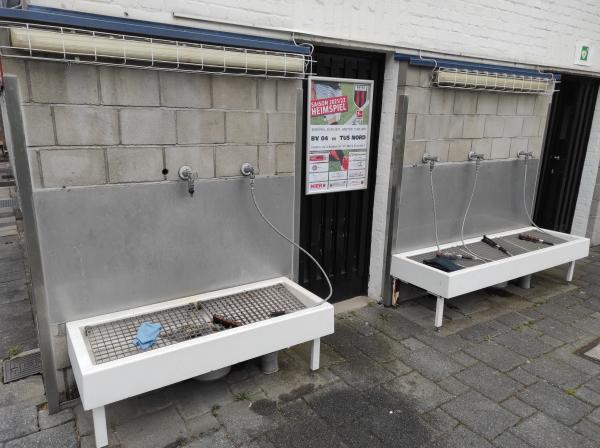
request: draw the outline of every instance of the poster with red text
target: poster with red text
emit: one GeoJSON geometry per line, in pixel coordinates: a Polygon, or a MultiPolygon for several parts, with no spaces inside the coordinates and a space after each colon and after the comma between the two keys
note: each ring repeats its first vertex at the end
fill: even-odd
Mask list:
{"type": "Polygon", "coordinates": [[[368,178],[369,146],[371,122],[370,116],[373,86],[373,81],[315,77],[309,77],[307,132],[306,181],[306,194],[314,194],[366,189],[368,178]]]}

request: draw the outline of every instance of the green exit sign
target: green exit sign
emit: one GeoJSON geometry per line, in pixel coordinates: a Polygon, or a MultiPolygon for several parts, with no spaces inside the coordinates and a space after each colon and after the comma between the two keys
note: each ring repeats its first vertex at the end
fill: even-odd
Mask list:
{"type": "Polygon", "coordinates": [[[576,45],[575,60],[575,65],[583,65],[587,66],[591,65],[591,54],[592,50],[591,46],[587,43],[578,42],[576,45]]]}

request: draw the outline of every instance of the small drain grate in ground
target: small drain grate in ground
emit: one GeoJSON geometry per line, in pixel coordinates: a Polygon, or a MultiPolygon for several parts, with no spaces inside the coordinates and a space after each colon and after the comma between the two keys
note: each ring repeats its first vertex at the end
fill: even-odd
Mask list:
{"type": "Polygon", "coordinates": [[[596,340],[580,349],[575,352],[582,357],[593,361],[600,364],[600,338],[596,339],[596,340]]]}
{"type": "Polygon", "coordinates": [[[39,349],[35,349],[10,359],[4,360],[3,365],[4,378],[3,380],[5,384],[14,381],[30,376],[41,373],[42,368],[41,357],[39,349]]]}

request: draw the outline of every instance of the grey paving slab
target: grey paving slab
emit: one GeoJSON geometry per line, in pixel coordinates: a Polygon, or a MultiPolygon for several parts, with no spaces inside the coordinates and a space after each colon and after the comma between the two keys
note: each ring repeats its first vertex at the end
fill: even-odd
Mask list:
{"type": "Polygon", "coordinates": [[[227,385],[224,381],[205,383],[198,382],[193,380],[189,380],[178,384],[168,389],[169,399],[173,402],[183,418],[187,419],[204,414],[209,411],[215,406],[222,406],[235,400],[227,385]]]}
{"type": "Polygon", "coordinates": [[[50,415],[46,409],[39,411],[38,416],[38,421],[40,429],[42,430],[61,425],[70,421],[74,420],[75,416],[72,409],[68,408],[61,411],[57,413],[50,415]]]}
{"type": "Polygon", "coordinates": [[[42,375],[35,375],[18,381],[4,384],[0,381],[0,407],[18,404],[40,405],[46,401],[42,375]]]}
{"type": "Polygon", "coordinates": [[[499,402],[509,397],[522,387],[519,383],[500,371],[491,368],[486,365],[479,363],[463,371],[456,374],[456,378],[480,392],[484,395],[493,400],[499,402]]]}
{"type": "Polygon", "coordinates": [[[570,395],[565,391],[544,382],[539,382],[530,386],[518,393],[518,398],[537,409],[569,426],[574,424],[593,410],[593,407],[570,395]]]}
{"type": "Polygon", "coordinates": [[[492,342],[484,342],[472,345],[464,349],[467,353],[494,368],[503,372],[506,372],[513,369],[518,366],[524,364],[527,360],[526,358],[504,347],[492,342]]]}
{"type": "Polygon", "coordinates": [[[395,376],[389,371],[362,354],[351,359],[345,363],[337,364],[330,367],[330,370],[351,386],[360,390],[364,390],[392,379],[395,376]]]}
{"type": "Polygon", "coordinates": [[[509,432],[504,432],[493,441],[494,445],[499,448],[531,448],[531,445],[509,432]]]}
{"type": "Polygon", "coordinates": [[[457,426],[460,425],[458,421],[440,408],[436,408],[422,416],[426,423],[436,432],[440,434],[444,434],[449,432],[457,426]]]}
{"type": "Polygon", "coordinates": [[[441,336],[433,331],[417,334],[415,337],[427,345],[443,353],[450,354],[455,353],[462,349],[466,345],[464,339],[457,335],[451,335],[441,336]]]}
{"type": "Polygon", "coordinates": [[[236,445],[228,437],[224,430],[220,430],[202,438],[192,442],[183,446],[187,448],[236,448],[236,445]]]}
{"type": "Polygon", "coordinates": [[[419,446],[432,439],[432,431],[414,409],[400,395],[391,393],[383,388],[378,387],[369,391],[366,395],[371,405],[371,412],[363,417],[360,422],[384,442],[384,446],[419,446]]]}
{"type": "Polygon", "coordinates": [[[183,420],[173,406],[151,414],[147,414],[124,423],[116,428],[116,434],[122,445],[128,448],[147,448],[150,446],[162,447],[180,441],[185,441],[188,437],[188,433],[183,420]]]}
{"type": "Polygon", "coordinates": [[[500,316],[495,319],[498,322],[513,329],[516,327],[520,327],[524,324],[528,324],[531,322],[531,318],[522,314],[518,312],[511,312],[500,316]]]}
{"type": "Polygon", "coordinates": [[[474,342],[481,342],[499,335],[506,332],[510,331],[510,327],[496,321],[488,321],[465,329],[459,332],[459,335],[466,340],[474,342]]]}
{"type": "Polygon", "coordinates": [[[367,414],[371,411],[371,406],[365,395],[343,383],[339,383],[326,387],[322,388],[304,397],[305,400],[314,412],[325,421],[332,426],[344,425],[349,424],[367,414]]]}
{"type": "Polygon", "coordinates": [[[548,317],[546,318],[535,322],[536,329],[545,334],[566,342],[573,342],[585,334],[585,332],[572,326],[548,317]]]}
{"type": "Polygon", "coordinates": [[[73,422],[70,422],[65,424],[31,434],[25,437],[11,441],[5,444],[5,448],[79,448],[79,443],[75,434],[75,426],[73,422]]]}
{"type": "Polygon", "coordinates": [[[31,306],[28,300],[23,300],[6,304],[0,304],[0,358],[6,358],[9,350],[13,347],[17,347],[24,351],[32,349],[37,347],[37,339],[31,306]]]}
{"type": "Polygon", "coordinates": [[[264,434],[274,431],[280,422],[278,414],[267,415],[263,415],[252,408],[252,403],[248,401],[235,401],[219,408],[216,412],[216,418],[224,427],[229,436],[234,442],[239,444],[248,443],[254,439],[264,434]]]}
{"type": "Polygon", "coordinates": [[[581,400],[593,406],[600,406],[600,393],[594,390],[583,385],[575,390],[575,396],[581,400]]]}
{"type": "Polygon", "coordinates": [[[0,442],[4,442],[31,434],[38,431],[37,414],[37,408],[34,406],[29,406],[13,405],[11,406],[5,406],[0,408],[0,442]]]}
{"type": "Polygon", "coordinates": [[[367,337],[366,335],[359,338],[354,342],[354,346],[360,350],[364,354],[368,356],[376,361],[381,363],[393,361],[395,359],[401,358],[408,355],[410,351],[387,336],[380,333],[367,337]]]}
{"type": "Polygon", "coordinates": [[[553,346],[546,344],[537,337],[529,333],[518,332],[514,330],[494,337],[494,341],[510,349],[515,352],[528,358],[536,358],[554,349],[553,346]]]}
{"type": "Polygon", "coordinates": [[[445,390],[454,395],[459,395],[469,390],[470,387],[458,380],[452,376],[451,376],[444,379],[437,383],[441,387],[445,390]]]}
{"type": "Polygon", "coordinates": [[[276,430],[272,431],[265,435],[268,440],[276,447],[281,448],[307,448],[336,447],[343,448],[344,444],[334,430],[325,424],[322,420],[317,417],[309,417],[301,421],[290,423],[284,423],[276,430]]]}
{"type": "Polygon", "coordinates": [[[595,362],[584,358],[576,354],[575,352],[587,345],[590,341],[580,340],[582,342],[567,344],[549,353],[549,357],[555,359],[559,360],[576,369],[590,376],[590,377],[600,375],[600,363],[595,362]]]}
{"type": "Polygon", "coordinates": [[[367,447],[372,448],[384,448],[386,445],[379,438],[363,425],[359,424],[348,424],[335,428],[336,433],[347,448],[363,448],[367,447]]]}
{"type": "Polygon", "coordinates": [[[594,423],[600,425],[600,408],[598,408],[588,415],[588,419],[594,423]]]}
{"type": "Polygon", "coordinates": [[[587,438],[592,441],[600,441],[600,426],[594,423],[587,419],[582,419],[581,421],[572,427],[573,430],[587,438]]]}
{"type": "Polygon", "coordinates": [[[442,406],[443,409],[470,429],[488,439],[493,439],[510,427],[518,422],[519,418],[477,392],[471,391],[456,398],[442,406]]]}
{"type": "Polygon", "coordinates": [[[434,442],[428,445],[427,448],[494,448],[491,444],[483,438],[461,425],[447,435],[441,436],[434,442]]]}
{"type": "Polygon", "coordinates": [[[537,382],[539,378],[523,369],[522,367],[518,367],[508,372],[507,371],[507,375],[524,385],[528,386],[537,382]]]}
{"type": "Polygon", "coordinates": [[[538,413],[519,423],[516,427],[511,429],[511,432],[531,445],[536,448],[592,448],[596,445],[569,428],[541,413],[538,413]]]}
{"type": "Polygon", "coordinates": [[[544,357],[535,360],[530,363],[523,366],[523,369],[532,374],[553,384],[563,387],[570,388],[574,388],[584,383],[591,378],[590,376],[558,360],[548,357],[544,357]]]}
{"type": "Polygon", "coordinates": [[[449,356],[428,347],[411,352],[403,361],[408,365],[426,377],[436,381],[441,380],[463,369],[462,365],[456,362],[449,356]]]}
{"type": "Polygon", "coordinates": [[[452,399],[453,395],[447,392],[430,380],[416,372],[414,372],[392,380],[384,384],[383,387],[390,392],[406,398],[421,413],[429,411],[452,399]]]}
{"type": "MultiPolygon", "coordinates": [[[[128,421],[166,408],[172,406],[173,402],[167,397],[167,392],[163,389],[159,389],[148,393],[133,397],[108,405],[106,409],[107,422],[112,427],[116,427],[128,421]]],[[[178,391],[178,387],[169,388],[169,395],[173,395],[178,391]]]]}
{"type": "Polygon", "coordinates": [[[469,367],[479,362],[477,359],[469,355],[463,351],[458,351],[458,352],[451,354],[452,359],[456,361],[466,367],[469,367]]]}
{"type": "Polygon", "coordinates": [[[503,407],[512,413],[522,418],[532,415],[538,411],[534,407],[530,406],[517,398],[512,397],[499,404],[503,407]]]}
{"type": "Polygon", "coordinates": [[[220,428],[220,424],[214,415],[212,411],[201,416],[195,417],[187,420],[183,419],[188,433],[192,438],[197,437],[214,432],[220,428]]]}

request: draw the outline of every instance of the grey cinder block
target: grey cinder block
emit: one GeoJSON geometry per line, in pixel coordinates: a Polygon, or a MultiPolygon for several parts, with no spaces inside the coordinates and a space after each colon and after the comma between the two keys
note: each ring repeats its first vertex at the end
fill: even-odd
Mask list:
{"type": "Polygon", "coordinates": [[[431,89],[431,94],[430,107],[429,112],[432,114],[452,114],[454,107],[454,97],[455,93],[453,90],[447,89],[433,88],[435,89],[431,89]]]}
{"type": "Polygon", "coordinates": [[[454,106],[454,110],[453,110],[455,114],[475,114],[477,105],[477,93],[469,91],[458,91],[455,93],[454,106]]]}
{"type": "Polygon", "coordinates": [[[497,113],[498,105],[498,94],[489,92],[480,92],[478,95],[477,110],[477,114],[484,114],[489,115],[497,113]]]}
{"type": "Polygon", "coordinates": [[[528,145],[528,139],[526,138],[513,138],[512,140],[511,138],[510,151],[510,157],[512,158],[516,158],[518,153],[522,151],[527,151],[528,145]]]}
{"type": "Polygon", "coordinates": [[[277,110],[282,111],[287,111],[294,112],[296,108],[296,97],[297,91],[301,86],[301,80],[277,80],[277,110]]]}
{"type": "Polygon", "coordinates": [[[106,183],[104,149],[86,148],[79,149],[49,150],[40,150],[40,158],[45,187],[54,187],[87,185],[96,185],[106,183]]]}
{"type": "Polygon", "coordinates": [[[266,143],[268,135],[267,127],[267,114],[260,112],[226,112],[226,141],[234,143],[266,143]]]}
{"type": "Polygon", "coordinates": [[[406,128],[406,140],[410,140],[414,138],[415,132],[416,119],[417,115],[413,114],[409,114],[407,115],[406,128]]]}
{"type": "Polygon", "coordinates": [[[463,116],[445,115],[417,115],[414,135],[416,139],[428,139],[460,138],[463,131],[463,116]]]}
{"type": "Polygon", "coordinates": [[[276,166],[278,174],[285,173],[294,173],[294,160],[295,146],[292,144],[287,144],[285,145],[276,145],[276,166]]]}
{"type": "Polygon", "coordinates": [[[505,120],[504,117],[494,116],[488,116],[485,121],[484,136],[487,137],[501,137],[503,136],[505,120]]]}
{"type": "Polygon", "coordinates": [[[121,136],[121,140],[123,144],[173,144],[176,142],[175,121],[175,111],[155,108],[128,108],[120,110],[121,136]]]}
{"type": "Polygon", "coordinates": [[[259,148],[259,156],[258,161],[259,173],[262,175],[271,175],[276,173],[276,153],[275,151],[276,145],[260,145],[259,148]]]}
{"type": "Polygon", "coordinates": [[[117,109],[109,107],[69,106],[54,106],[54,112],[56,125],[57,141],[59,145],[113,145],[119,143],[118,113],[117,109]]]}
{"type": "Polygon", "coordinates": [[[539,135],[539,133],[541,118],[538,116],[532,116],[528,117],[524,117],[524,121],[522,133],[522,136],[529,136],[534,137],[539,135]]]}
{"type": "Polygon", "coordinates": [[[94,104],[99,104],[97,69],[94,65],[54,63],[35,61],[28,62],[31,85],[31,98],[32,102],[55,103],[94,104]]]}
{"type": "Polygon", "coordinates": [[[109,67],[99,67],[102,102],[103,104],[114,105],[149,106],[160,106],[158,74],[156,71],[109,67]]]}
{"type": "Polygon", "coordinates": [[[403,163],[405,165],[420,164],[422,161],[422,157],[426,150],[426,141],[407,141],[405,144],[403,163]]]}
{"type": "Polygon", "coordinates": [[[534,113],[535,104],[536,100],[536,96],[532,95],[518,95],[517,111],[517,115],[533,115],[534,113]]]}
{"type": "Polygon", "coordinates": [[[23,105],[24,120],[24,124],[27,146],[51,146],[55,144],[54,129],[50,106],[38,105],[23,105]]]}
{"type": "Polygon", "coordinates": [[[245,110],[256,109],[257,93],[257,82],[255,78],[224,76],[214,76],[212,81],[213,87],[213,107],[224,109],[240,109],[245,110]]]}
{"type": "Polygon", "coordinates": [[[197,173],[199,178],[211,178],[215,176],[214,155],[214,146],[196,146],[192,147],[182,146],[165,147],[165,153],[166,167],[169,171],[167,175],[167,179],[172,180],[179,180],[178,171],[180,167],[185,165],[189,166],[197,173]]]}
{"type": "Polygon", "coordinates": [[[405,94],[409,96],[408,109],[408,113],[426,114],[429,113],[429,109],[431,94],[431,89],[427,88],[415,87],[406,86],[404,90],[405,94]]]}
{"type": "Polygon", "coordinates": [[[30,174],[33,188],[38,189],[43,187],[39,161],[39,151],[35,150],[28,150],[28,158],[30,174]]]}
{"type": "Polygon", "coordinates": [[[260,79],[257,81],[258,97],[258,108],[263,111],[275,111],[277,108],[277,80],[273,79],[260,79]]]}
{"type": "Polygon", "coordinates": [[[159,75],[161,104],[164,106],[173,107],[206,108],[210,108],[212,103],[211,96],[211,77],[205,74],[189,73],[171,72],[161,71],[159,75]]]}
{"type": "MultiPolygon", "coordinates": [[[[503,137],[518,137],[522,135],[523,127],[523,117],[517,117],[504,117],[504,124],[503,137]]],[[[537,133],[537,127],[536,130],[537,133]]]]}
{"type": "Polygon", "coordinates": [[[428,141],[426,144],[426,152],[431,155],[439,157],[439,162],[444,162],[448,161],[449,149],[449,141],[443,140],[436,140],[432,141],[428,141]]]}
{"type": "Polygon", "coordinates": [[[477,139],[472,141],[471,150],[479,154],[483,154],[486,159],[490,159],[492,150],[492,139],[486,138],[481,139],[477,139]]]}
{"type": "Polygon", "coordinates": [[[158,147],[117,147],[107,149],[107,154],[109,178],[109,182],[114,183],[120,183],[150,181],[157,181],[163,179],[162,171],[163,165],[162,148],[158,147]]]}
{"type": "Polygon", "coordinates": [[[517,109],[517,104],[519,95],[515,94],[505,93],[507,94],[499,94],[498,110],[497,113],[499,115],[516,115],[517,109]]]}
{"type": "Polygon", "coordinates": [[[474,116],[464,116],[464,122],[462,136],[465,138],[482,138],[484,134],[485,120],[485,116],[472,115],[474,116]]]}
{"type": "Polygon", "coordinates": [[[471,139],[458,139],[450,141],[449,146],[448,160],[452,162],[465,161],[468,159],[468,154],[471,150],[471,139]]]}
{"type": "Polygon", "coordinates": [[[294,142],[296,137],[296,118],[294,113],[272,113],[268,115],[268,138],[269,142],[281,142],[283,143],[294,142]]]}
{"type": "Polygon", "coordinates": [[[492,143],[491,156],[492,159],[499,159],[508,158],[510,154],[510,150],[511,140],[510,138],[496,138],[492,139],[492,143]]]}
{"type": "Polygon", "coordinates": [[[257,146],[241,145],[227,145],[225,146],[219,146],[215,148],[216,172],[216,176],[218,177],[241,176],[240,167],[242,163],[248,162],[256,166],[258,162],[258,151],[257,146]]]}
{"type": "Polygon", "coordinates": [[[225,140],[225,115],[223,111],[205,110],[179,110],[177,113],[177,139],[178,143],[186,144],[195,143],[223,143],[225,140]]]}

